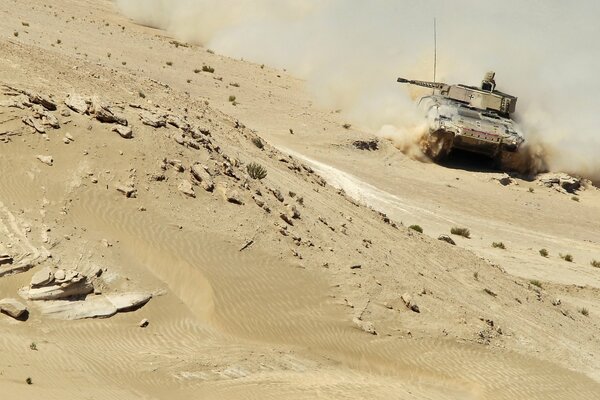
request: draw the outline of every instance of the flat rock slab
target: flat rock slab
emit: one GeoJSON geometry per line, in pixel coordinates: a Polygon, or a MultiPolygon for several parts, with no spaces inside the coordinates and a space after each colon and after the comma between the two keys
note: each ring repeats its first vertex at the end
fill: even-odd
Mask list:
{"type": "Polygon", "coordinates": [[[83,296],[93,292],[94,289],[91,283],[84,280],[73,282],[69,284],[59,284],[50,286],[46,286],[38,288],[25,288],[20,291],[21,296],[30,300],[54,300],[63,299],[76,296],[83,296]]]}
{"type": "Polygon", "coordinates": [[[88,296],[87,300],[71,301],[60,300],[58,301],[44,301],[35,303],[43,315],[51,318],[65,320],[75,320],[93,318],[107,318],[115,315],[118,311],[113,303],[103,296],[88,296]]]}
{"type": "Polygon", "coordinates": [[[84,300],[70,301],[65,300],[49,301],[35,301],[36,307],[40,309],[42,315],[55,319],[70,320],[75,320],[93,318],[107,318],[112,316],[119,312],[132,310],[140,307],[144,305],[153,297],[151,293],[130,293],[89,296],[84,300]]]}
{"type": "Polygon", "coordinates": [[[16,300],[11,298],[0,300],[0,312],[4,313],[16,319],[20,318],[28,312],[27,307],[20,302],[16,300]]]}
{"type": "Polygon", "coordinates": [[[136,293],[108,294],[104,296],[116,307],[118,311],[126,311],[130,310],[135,309],[144,305],[152,298],[152,294],[148,293],[140,292],[136,293]]]}

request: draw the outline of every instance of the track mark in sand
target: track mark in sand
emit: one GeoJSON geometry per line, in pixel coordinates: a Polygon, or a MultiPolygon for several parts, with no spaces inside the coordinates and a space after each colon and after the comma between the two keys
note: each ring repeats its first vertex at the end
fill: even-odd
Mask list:
{"type": "Polygon", "coordinates": [[[453,224],[457,224],[454,220],[444,217],[429,210],[411,205],[399,197],[376,187],[364,181],[353,175],[331,166],[284,147],[278,147],[279,150],[307,163],[328,181],[332,186],[343,189],[349,196],[370,206],[379,211],[389,213],[390,208],[410,216],[420,213],[425,214],[439,220],[453,224]]]}

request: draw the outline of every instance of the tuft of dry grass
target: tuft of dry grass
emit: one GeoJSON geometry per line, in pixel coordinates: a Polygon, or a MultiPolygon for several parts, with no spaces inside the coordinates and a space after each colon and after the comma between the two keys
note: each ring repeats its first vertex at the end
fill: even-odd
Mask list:
{"type": "Polygon", "coordinates": [[[422,227],[418,225],[412,225],[408,227],[410,228],[409,229],[416,231],[420,233],[423,233],[424,232],[422,227]]]}
{"type": "Polygon", "coordinates": [[[573,256],[570,254],[560,254],[560,258],[561,258],[565,261],[569,262],[573,262],[573,256]]]}
{"type": "Polygon", "coordinates": [[[466,238],[470,238],[470,230],[466,228],[457,227],[453,227],[452,229],[451,227],[451,234],[464,237],[466,238]]]}
{"type": "Polygon", "coordinates": [[[542,283],[538,280],[531,280],[529,283],[532,285],[537,287],[541,289],[542,287],[543,289],[543,287],[542,283]]]}
{"type": "Polygon", "coordinates": [[[252,162],[254,163],[250,163],[247,167],[247,171],[251,178],[254,179],[260,180],[264,179],[267,175],[267,171],[262,165],[252,162]]]}
{"type": "Polygon", "coordinates": [[[503,242],[496,242],[492,243],[492,245],[493,248],[498,248],[504,250],[506,249],[506,247],[503,242]]]}
{"type": "Polygon", "coordinates": [[[548,257],[549,253],[547,249],[544,248],[539,250],[539,254],[543,257],[548,257]]]}

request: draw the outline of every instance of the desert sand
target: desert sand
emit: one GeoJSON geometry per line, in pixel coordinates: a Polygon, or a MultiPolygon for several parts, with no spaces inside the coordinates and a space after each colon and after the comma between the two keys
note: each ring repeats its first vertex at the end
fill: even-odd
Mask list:
{"type": "Polygon", "coordinates": [[[589,264],[600,257],[600,192],[590,182],[574,194],[516,176],[501,184],[504,173],[464,161],[442,166],[411,159],[386,140],[350,127],[337,112],[316,107],[302,81],[276,69],[226,57],[196,45],[181,43],[164,31],[137,25],[122,16],[110,1],[60,0],[54,2],[5,0],[0,6],[0,297],[16,299],[30,310],[25,321],[0,313],[0,391],[2,399],[364,399],[597,399],[600,395],[600,269],[589,264]],[[93,283],[92,293],[81,296],[87,304],[118,293],[146,293],[152,296],[148,304],[104,318],[68,319],[47,313],[45,301],[23,298],[35,274],[45,269],[78,271],[93,283]],[[468,227],[472,238],[451,235],[456,246],[437,239],[455,227],[468,227]],[[256,162],[267,170],[265,179],[251,179],[246,168],[256,162]],[[374,140],[378,148],[361,151],[353,142],[374,140]],[[407,228],[414,223],[424,228],[423,234],[407,228]],[[492,242],[503,242],[505,249],[493,248],[492,242]],[[559,255],[572,255],[573,262],[564,261],[559,255]]]}

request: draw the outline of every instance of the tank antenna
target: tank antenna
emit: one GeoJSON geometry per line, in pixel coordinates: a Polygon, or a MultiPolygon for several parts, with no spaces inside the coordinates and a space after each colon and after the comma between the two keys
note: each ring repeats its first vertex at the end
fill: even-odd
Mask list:
{"type": "MultiPolygon", "coordinates": [[[[433,82],[436,83],[437,67],[437,20],[438,19],[434,18],[434,27],[433,25],[434,31],[434,57],[433,76],[433,82]]],[[[435,89],[434,92],[435,94],[435,89]]]]}

